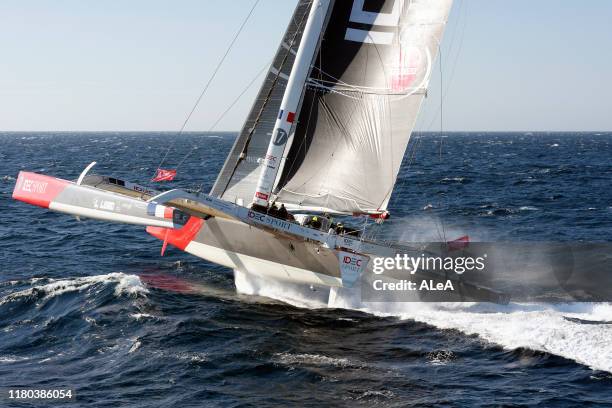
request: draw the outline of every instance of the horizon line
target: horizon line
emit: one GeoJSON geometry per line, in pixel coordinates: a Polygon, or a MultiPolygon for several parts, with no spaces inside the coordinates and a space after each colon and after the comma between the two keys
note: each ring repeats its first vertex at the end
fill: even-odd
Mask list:
{"type": "MultiPolygon", "coordinates": [[[[180,132],[176,130],[0,130],[0,133],[31,133],[38,132],[61,133],[174,133],[178,134],[197,133],[240,133],[241,130],[193,130],[180,132]]],[[[560,133],[594,133],[599,132],[608,133],[612,132],[612,130],[605,130],[598,129],[594,130],[414,130],[410,133],[549,133],[553,132],[560,133]]]]}

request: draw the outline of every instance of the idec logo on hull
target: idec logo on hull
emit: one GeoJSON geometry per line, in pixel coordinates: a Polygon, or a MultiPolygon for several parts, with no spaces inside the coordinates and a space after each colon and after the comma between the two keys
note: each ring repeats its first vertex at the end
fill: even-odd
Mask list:
{"type": "Polygon", "coordinates": [[[20,172],[18,178],[13,194],[14,199],[45,208],[48,208],[50,203],[69,183],[67,181],[39,174],[27,172],[20,172]]]}
{"type": "Polygon", "coordinates": [[[340,270],[343,286],[351,287],[359,278],[361,274],[368,264],[369,260],[369,257],[355,254],[348,252],[341,251],[338,254],[340,265],[340,270]]]}
{"type": "Polygon", "coordinates": [[[24,179],[23,182],[22,187],[22,191],[31,193],[44,194],[46,191],[48,184],[49,183],[41,181],[26,179],[24,179]]]}
{"type": "Polygon", "coordinates": [[[350,257],[351,256],[344,256],[344,262],[345,264],[357,267],[361,267],[362,265],[362,259],[350,257]]]}
{"type": "Polygon", "coordinates": [[[265,218],[265,215],[263,214],[252,211],[249,211],[248,213],[248,217],[251,219],[258,220],[256,221],[264,222],[265,218]]]}

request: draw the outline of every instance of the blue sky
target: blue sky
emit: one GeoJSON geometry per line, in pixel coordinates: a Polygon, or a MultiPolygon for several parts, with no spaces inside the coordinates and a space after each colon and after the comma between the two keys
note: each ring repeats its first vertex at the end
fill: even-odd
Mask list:
{"type": "MultiPolygon", "coordinates": [[[[253,1],[189,0],[170,1],[142,0],[121,1],[117,0],[2,0],[0,4],[0,130],[178,130],[253,1]]],[[[456,0],[443,46],[444,130],[612,130],[612,23],[612,1],[606,0],[456,0]]],[[[216,80],[188,125],[186,130],[207,130],[220,114],[272,57],[297,0],[262,0],[216,80]]],[[[440,77],[436,75],[417,127],[424,130],[439,130],[440,77]]],[[[255,85],[218,126],[217,130],[239,130],[257,90],[255,85]]]]}

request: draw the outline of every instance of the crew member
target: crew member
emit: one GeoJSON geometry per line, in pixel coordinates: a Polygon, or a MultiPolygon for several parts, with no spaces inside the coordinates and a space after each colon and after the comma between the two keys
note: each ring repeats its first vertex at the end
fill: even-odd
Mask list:
{"type": "Polygon", "coordinates": [[[310,221],[309,224],[312,228],[316,229],[320,229],[322,224],[318,217],[318,216],[315,215],[310,221]]]}
{"type": "Polygon", "coordinates": [[[288,212],[283,203],[281,206],[278,211],[277,214],[278,218],[280,218],[284,220],[288,218],[288,212]]]}
{"type": "Polygon", "coordinates": [[[275,201],[270,205],[270,207],[268,210],[268,215],[275,217],[278,217],[278,211],[279,211],[275,201]]]}

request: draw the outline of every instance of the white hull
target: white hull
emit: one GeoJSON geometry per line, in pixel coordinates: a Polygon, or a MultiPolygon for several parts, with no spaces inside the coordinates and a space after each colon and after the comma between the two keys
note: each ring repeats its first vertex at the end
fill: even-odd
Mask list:
{"type": "Polygon", "coordinates": [[[218,264],[236,270],[258,276],[297,283],[302,283],[314,285],[322,285],[336,287],[342,287],[342,282],[341,278],[331,276],[259,258],[204,244],[193,241],[183,250],[193,255],[213,263],[218,264]]]}

